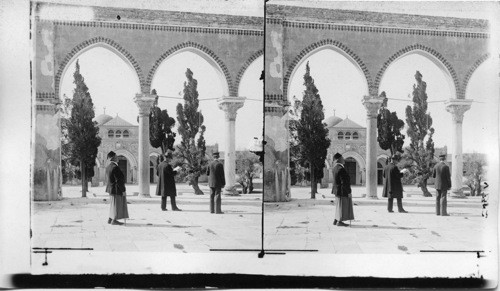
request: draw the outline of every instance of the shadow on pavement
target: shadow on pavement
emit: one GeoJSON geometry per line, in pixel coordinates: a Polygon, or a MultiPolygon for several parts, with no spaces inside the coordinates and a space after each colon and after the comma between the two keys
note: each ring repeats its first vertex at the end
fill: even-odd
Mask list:
{"type": "Polygon", "coordinates": [[[148,223],[144,224],[138,223],[128,223],[128,221],[125,227],[157,227],[176,228],[197,228],[202,226],[190,225],[181,225],[163,224],[154,224],[148,223]]]}
{"type": "MultiPolygon", "coordinates": [[[[408,230],[423,229],[425,228],[414,228],[406,227],[388,226],[370,225],[363,225],[351,224],[350,228],[364,228],[381,229],[395,229],[408,230]]],[[[349,228],[348,226],[345,228],[349,228]]]]}
{"type": "MultiPolygon", "coordinates": [[[[230,215],[236,215],[240,214],[242,215],[244,214],[261,215],[261,212],[252,212],[233,210],[232,212],[231,210],[225,211],[223,208],[223,215],[229,214],[230,215]]],[[[201,210],[189,209],[182,206],[184,205],[178,205],[182,209],[181,213],[186,213],[195,212],[211,214],[209,210],[201,210]]],[[[167,213],[173,212],[175,211],[168,210],[167,213]]],[[[190,204],[186,204],[184,206],[188,205],[190,204]]]]}
{"type": "MultiPolygon", "coordinates": [[[[481,215],[479,214],[460,213],[449,213],[448,217],[481,217],[481,215]]],[[[434,213],[436,212],[416,212],[410,211],[409,214],[421,214],[439,216],[434,213]]]]}

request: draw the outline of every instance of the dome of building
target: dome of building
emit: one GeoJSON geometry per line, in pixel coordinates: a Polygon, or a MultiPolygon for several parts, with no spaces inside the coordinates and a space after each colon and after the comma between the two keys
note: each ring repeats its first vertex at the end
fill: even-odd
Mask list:
{"type": "Polygon", "coordinates": [[[94,122],[95,120],[99,126],[100,125],[104,124],[113,119],[113,117],[106,114],[102,114],[94,118],[94,122]]]}
{"type": "Polygon", "coordinates": [[[336,125],[337,124],[342,121],[342,119],[336,116],[331,116],[326,119],[325,119],[324,123],[326,123],[327,127],[332,127],[336,125]]]}

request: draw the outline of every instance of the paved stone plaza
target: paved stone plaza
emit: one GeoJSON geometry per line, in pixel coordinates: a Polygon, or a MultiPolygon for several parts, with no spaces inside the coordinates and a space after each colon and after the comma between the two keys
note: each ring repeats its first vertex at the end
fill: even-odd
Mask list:
{"type": "MultiPolygon", "coordinates": [[[[239,196],[222,196],[223,215],[209,214],[209,189],[205,186],[200,187],[206,195],[194,195],[192,189],[185,184],[178,184],[177,205],[184,211],[172,212],[168,201],[166,213],[160,210],[160,197],[154,195],[150,198],[142,198],[135,196],[127,196],[129,216],[125,226],[111,225],[107,223],[109,208],[109,199],[104,187],[92,187],[87,195],[88,198],[81,198],[80,187],[63,187],[63,201],[34,202],[32,213],[32,228],[33,232],[32,247],[81,248],[92,248],[96,251],[119,251],[203,252],[208,252],[212,249],[243,248],[252,248],[256,249],[260,247],[261,203],[261,194],[247,194],[239,196]]],[[[137,191],[138,185],[127,185],[127,195],[137,191]]],[[[151,193],[155,193],[156,185],[151,185],[151,193]]]]}
{"type": "MultiPolygon", "coordinates": [[[[208,186],[201,186],[206,195],[195,196],[188,185],[179,184],[178,204],[182,212],[160,211],[160,198],[156,196],[149,198],[128,196],[130,218],[125,226],[116,226],[107,224],[109,201],[103,187],[91,188],[87,198],[80,198],[80,187],[63,187],[65,200],[33,203],[32,220],[33,238],[31,247],[92,248],[96,251],[135,251],[191,253],[208,252],[212,249],[259,249],[261,245],[261,193],[236,196],[223,196],[223,215],[210,214],[208,210],[209,204],[208,186]]],[[[309,199],[309,188],[292,188],[292,201],[279,203],[265,203],[265,249],[276,249],[316,250],[327,253],[401,254],[418,253],[422,250],[484,250],[486,219],[482,217],[480,197],[470,197],[466,199],[449,199],[448,207],[450,216],[444,217],[434,215],[434,197],[423,198],[416,188],[405,188],[406,192],[418,194],[403,199],[404,207],[410,213],[386,212],[386,199],[370,200],[361,197],[365,188],[353,187],[355,219],[349,227],[339,227],[332,225],[334,209],[333,198],[329,189],[320,189],[316,200],[309,199]]],[[[128,193],[133,193],[136,186],[128,186],[128,193]]],[[[155,185],[151,185],[151,193],[154,193],[155,185]]]]}
{"type": "MultiPolygon", "coordinates": [[[[361,198],[366,191],[364,187],[353,187],[354,217],[350,227],[339,227],[333,225],[335,207],[333,203],[334,199],[330,189],[319,189],[320,194],[316,196],[316,200],[308,199],[310,188],[292,188],[292,201],[287,203],[266,203],[265,238],[266,249],[304,249],[330,253],[375,254],[403,254],[418,253],[422,250],[484,250],[486,219],[481,216],[481,197],[470,197],[466,199],[448,199],[448,209],[450,216],[435,216],[435,197],[423,197],[418,188],[405,186],[406,193],[414,194],[403,198],[403,207],[410,213],[398,213],[396,205],[394,213],[387,213],[387,200],[382,198],[376,200],[361,198]]],[[[381,193],[381,186],[377,193],[381,193]]]]}

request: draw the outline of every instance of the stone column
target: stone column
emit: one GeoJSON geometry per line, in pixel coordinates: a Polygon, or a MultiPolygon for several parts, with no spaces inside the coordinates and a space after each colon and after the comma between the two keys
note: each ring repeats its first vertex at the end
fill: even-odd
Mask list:
{"type": "Polygon", "coordinates": [[[377,124],[377,119],[378,111],[384,99],[376,96],[364,96],[362,103],[365,107],[367,111],[367,126],[366,149],[366,197],[370,199],[378,199],[377,194],[377,124]]]}
{"type": "Polygon", "coordinates": [[[139,133],[138,162],[138,168],[139,172],[137,176],[139,184],[139,195],[143,197],[150,197],[150,193],[149,160],[149,118],[150,110],[157,96],[149,94],[140,93],[135,95],[134,101],[137,105],[139,109],[139,133]]]}
{"type": "Polygon", "coordinates": [[[462,145],[462,125],[464,113],[471,108],[472,100],[468,99],[451,99],[445,102],[446,110],[452,114],[452,153],[452,161],[451,178],[452,186],[451,193],[452,197],[465,198],[462,188],[463,168],[462,145]]]}
{"type": "Polygon", "coordinates": [[[234,195],[238,194],[235,186],[236,182],[235,177],[236,170],[235,151],[235,121],[237,113],[237,110],[243,106],[245,99],[244,97],[222,97],[217,100],[219,108],[225,112],[225,143],[224,166],[226,184],[223,193],[230,195],[234,195]]]}

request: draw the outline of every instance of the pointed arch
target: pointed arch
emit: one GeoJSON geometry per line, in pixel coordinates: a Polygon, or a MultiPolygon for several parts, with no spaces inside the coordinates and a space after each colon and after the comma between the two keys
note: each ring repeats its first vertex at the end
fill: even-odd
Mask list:
{"type": "Polygon", "coordinates": [[[288,68],[287,72],[283,80],[283,84],[284,96],[288,97],[289,84],[295,73],[300,64],[305,61],[308,57],[321,50],[330,48],[346,57],[361,73],[364,77],[366,82],[366,94],[371,94],[372,90],[372,81],[369,70],[365,64],[357,54],[353,52],[350,48],[338,41],[329,39],[325,39],[318,42],[312,44],[303,49],[294,59],[290,64],[288,68]]]}
{"type": "Polygon", "coordinates": [[[146,87],[150,88],[155,74],[162,62],[167,59],[177,54],[185,51],[189,51],[196,54],[204,59],[216,69],[222,82],[223,86],[223,93],[227,96],[237,96],[228,94],[236,93],[237,90],[233,87],[231,76],[227,67],[221,59],[212,51],[206,47],[202,45],[189,41],[177,45],[169,49],[158,58],[155,62],[153,66],[149,71],[146,81],[145,80],[146,87]]]}
{"type": "Polygon", "coordinates": [[[358,164],[360,168],[361,169],[366,168],[366,165],[365,160],[358,152],[354,151],[347,151],[349,152],[342,153],[343,158],[346,159],[350,157],[354,159],[358,164]]]}
{"type": "Polygon", "coordinates": [[[462,83],[462,87],[461,87],[458,95],[458,99],[465,99],[466,97],[466,92],[468,84],[473,74],[481,64],[485,62],[490,56],[490,53],[486,53],[477,60],[469,69],[462,83]]]}
{"type": "Polygon", "coordinates": [[[123,156],[128,159],[132,168],[137,167],[138,167],[138,162],[136,157],[129,151],[125,149],[116,149],[115,152],[117,156],[123,156]]]}
{"type": "Polygon", "coordinates": [[[236,93],[235,91],[235,95],[230,95],[233,96],[239,96],[239,88],[241,80],[244,74],[248,68],[255,60],[261,56],[263,56],[263,51],[262,49],[252,54],[252,55],[243,65],[239,71],[235,81],[235,86],[234,86],[237,91],[236,93]]]}
{"type": "Polygon", "coordinates": [[[95,37],[85,41],[74,47],[65,57],[59,66],[58,70],[55,76],[55,92],[57,97],[59,98],[59,91],[62,80],[62,78],[65,74],[69,66],[78,56],[91,49],[97,47],[102,47],[107,49],[111,51],[126,62],[135,72],[138,79],[140,89],[144,93],[144,76],[141,68],[139,64],[131,54],[119,44],[115,41],[111,39],[104,37],[95,37]]]}
{"type": "MultiPolygon", "coordinates": [[[[420,54],[427,58],[438,66],[450,79],[450,93],[458,95],[460,88],[457,75],[454,69],[450,63],[438,52],[432,48],[419,44],[415,44],[406,47],[393,54],[389,59],[385,61],[382,67],[377,74],[374,84],[374,88],[377,95],[378,95],[379,88],[382,79],[389,66],[394,63],[399,59],[407,55],[414,53],[420,54]]],[[[455,99],[455,96],[450,97],[455,99]]]]}

